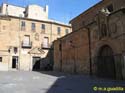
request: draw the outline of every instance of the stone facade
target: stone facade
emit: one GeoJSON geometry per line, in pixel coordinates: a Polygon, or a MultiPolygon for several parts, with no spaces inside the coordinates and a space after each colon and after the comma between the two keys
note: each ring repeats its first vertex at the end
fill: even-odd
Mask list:
{"type": "Polygon", "coordinates": [[[31,19],[23,17],[19,17],[2,15],[0,17],[0,70],[11,70],[15,69],[22,70],[27,70],[25,71],[33,70],[34,64],[35,66],[38,60],[39,62],[35,68],[36,70],[37,66],[39,70],[41,69],[42,65],[43,61],[49,62],[47,64],[52,60],[48,59],[48,52],[51,48],[52,42],[58,38],[59,38],[67,34],[71,32],[71,26],[69,25],[61,24],[56,22],[50,21],[46,21],[31,19]],[[68,33],[67,33],[67,29],[68,29],[68,33]],[[47,60],[42,60],[45,59],[47,60]],[[41,67],[39,67],[40,65],[41,67]]]}
{"type": "Polygon", "coordinates": [[[89,67],[88,60],[89,54],[88,50],[89,52],[88,43],[88,36],[86,32],[86,29],[81,29],[81,30],[77,32],[77,31],[70,34],[54,42],[54,60],[55,64],[54,65],[54,69],[58,71],[62,71],[72,73],[76,72],[77,73],[84,73],[88,74],[89,72],[89,67]]]}
{"type": "Polygon", "coordinates": [[[125,25],[125,1],[123,0],[103,0],[97,4],[81,14],[69,22],[72,24],[73,32],[70,34],[54,42],[54,56],[56,57],[54,61],[55,63],[55,70],[60,70],[70,72],[80,73],[81,72],[85,74],[89,74],[101,77],[110,78],[121,79],[125,79],[125,52],[125,25]],[[59,51],[59,43],[61,47],[62,45],[62,52],[59,51]],[[81,48],[76,49],[78,48],[76,47],[82,44],[81,48]],[[67,49],[67,46],[71,46],[72,48],[67,49]],[[76,54],[70,51],[77,51],[77,53],[76,54]],[[62,43],[67,41],[71,42],[70,43],[62,43]],[[69,60],[76,60],[76,62],[72,61],[69,60]],[[77,36],[77,39],[73,38],[77,36]],[[68,51],[63,51],[63,50],[67,50],[68,51]],[[74,71],[71,69],[75,69],[74,71]],[[83,37],[82,35],[83,32],[83,37]]]}

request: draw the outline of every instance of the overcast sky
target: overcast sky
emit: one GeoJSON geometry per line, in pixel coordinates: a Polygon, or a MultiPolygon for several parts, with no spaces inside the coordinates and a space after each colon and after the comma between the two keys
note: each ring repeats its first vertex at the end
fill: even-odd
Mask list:
{"type": "Polygon", "coordinates": [[[29,4],[36,4],[42,6],[48,5],[49,7],[49,18],[52,19],[66,23],[67,23],[73,18],[77,16],[81,13],[83,12],[92,6],[102,0],[0,0],[0,5],[3,2],[9,2],[7,3],[12,4],[22,6],[24,7],[29,4]]]}

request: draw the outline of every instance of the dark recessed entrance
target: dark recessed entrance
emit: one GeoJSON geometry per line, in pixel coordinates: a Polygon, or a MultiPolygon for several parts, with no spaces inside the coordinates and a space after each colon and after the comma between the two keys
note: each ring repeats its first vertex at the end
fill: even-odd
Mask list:
{"type": "Polygon", "coordinates": [[[18,58],[18,56],[13,56],[12,59],[12,68],[17,68],[18,58]]]}
{"type": "Polygon", "coordinates": [[[97,62],[97,74],[99,77],[108,78],[115,79],[116,78],[115,71],[115,65],[113,53],[112,49],[107,45],[104,46],[100,49],[98,58],[96,59],[98,59],[97,62]]]}
{"type": "Polygon", "coordinates": [[[36,71],[40,70],[40,57],[33,57],[32,61],[33,59],[33,69],[31,70],[36,71]]]}

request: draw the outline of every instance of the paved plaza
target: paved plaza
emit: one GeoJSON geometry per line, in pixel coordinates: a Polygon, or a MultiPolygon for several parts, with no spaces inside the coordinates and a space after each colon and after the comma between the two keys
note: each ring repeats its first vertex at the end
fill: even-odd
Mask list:
{"type": "Polygon", "coordinates": [[[11,71],[7,72],[0,72],[0,93],[108,93],[106,92],[99,91],[98,92],[99,88],[104,88],[104,86],[107,90],[108,91],[112,90],[107,88],[120,87],[116,89],[120,91],[110,92],[111,93],[125,93],[125,91],[119,92],[121,91],[120,88],[125,88],[125,83],[124,81],[120,81],[110,80],[99,79],[92,77],[80,75],[74,75],[61,73],[53,72],[33,72],[15,71],[11,71]]]}

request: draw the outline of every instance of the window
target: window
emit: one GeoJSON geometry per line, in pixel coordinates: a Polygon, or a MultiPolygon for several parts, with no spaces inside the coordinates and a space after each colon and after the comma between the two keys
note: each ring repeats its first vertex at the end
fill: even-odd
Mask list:
{"type": "Polygon", "coordinates": [[[113,12],[113,5],[111,3],[108,7],[107,5],[107,8],[109,12],[113,12]]]}
{"type": "Polygon", "coordinates": [[[42,30],[45,30],[45,24],[42,24],[41,27],[42,30]]]}
{"type": "Polygon", "coordinates": [[[2,57],[0,57],[0,62],[2,62],[2,57]]]}
{"type": "Polygon", "coordinates": [[[25,35],[23,43],[23,45],[28,46],[30,45],[30,36],[29,35],[25,35]]]}
{"type": "Polygon", "coordinates": [[[25,25],[26,27],[25,21],[21,21],[21,31],[24,30],[25,30],[25,25]]]}
{"type": "Polygon", "coordinates": [[[60,35],[61,33],[61,28],[59,26],[57,29],[57,34],[60,35]]]}
{"type": "Polygon", "coordinates": [[[25,35],[23,40],[22,43],[22,48],[32,48],[32,42],[30,40],[30,35],[25,35]]]}
{"type": "Polygon", "coordinates": [[[67,30],[66,28],[65,33],[68,34],[69,32],[68,28],[67,30]]]}
{"type": "Polygon", "coordinates": [[[31,26],[33,32],[34,30],[35,32],[35,23],[32,23],[32,28],[31,26]]]}
{"type": "Polygon", "coordinates": [[[45,24],[42,24],[41,27],[42,33],[45,33],[45,24]]]}
{"type": "Polygon", "coordinates": [[[48,48],[49,46],[49,38],[48,37],[44,37],[43,43],[43,47],[48,48]]]}

